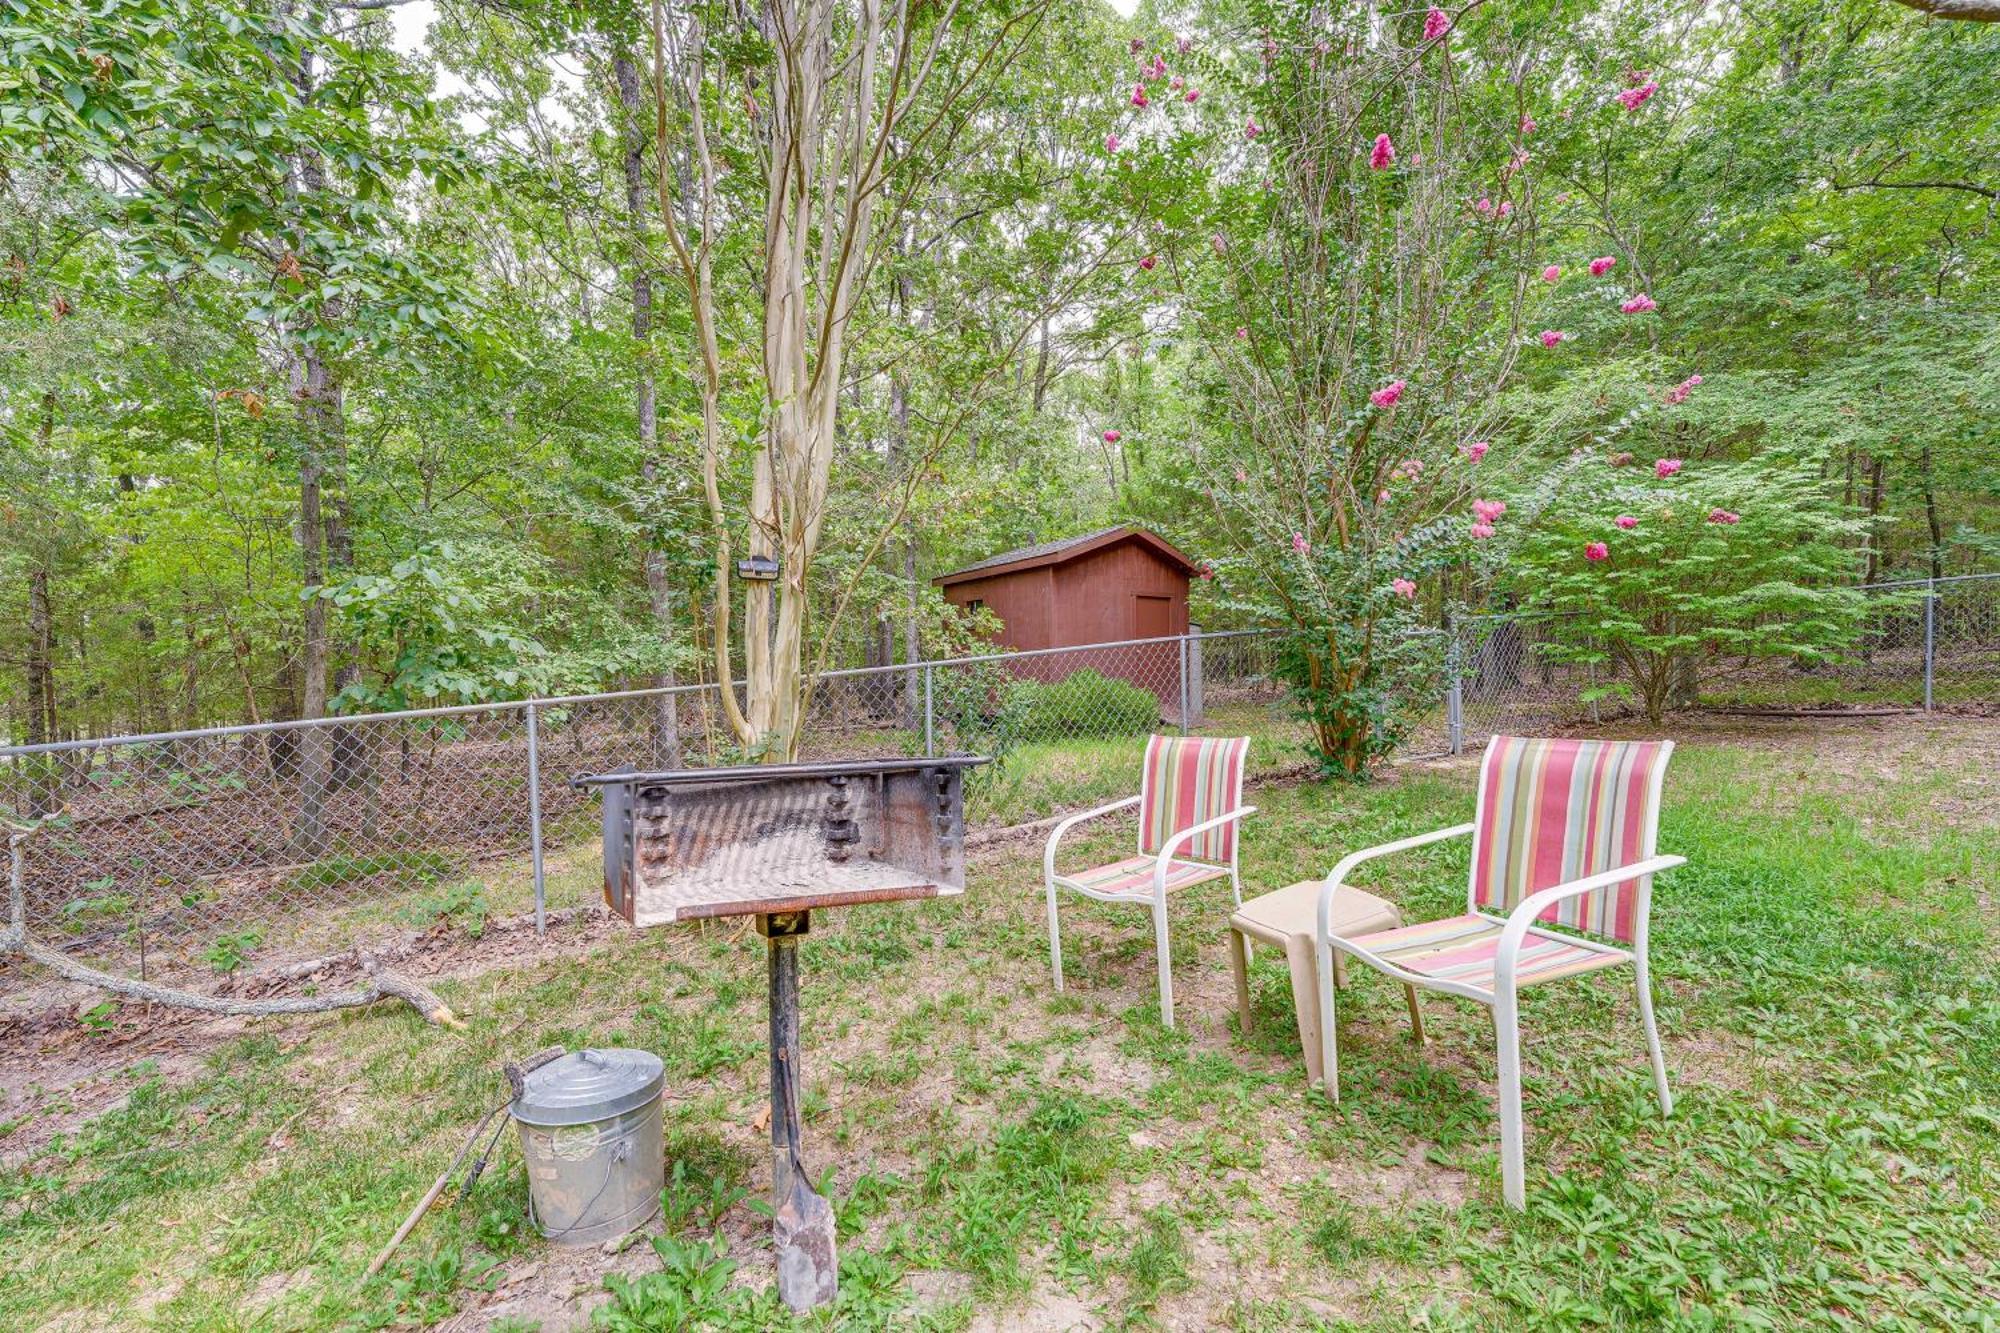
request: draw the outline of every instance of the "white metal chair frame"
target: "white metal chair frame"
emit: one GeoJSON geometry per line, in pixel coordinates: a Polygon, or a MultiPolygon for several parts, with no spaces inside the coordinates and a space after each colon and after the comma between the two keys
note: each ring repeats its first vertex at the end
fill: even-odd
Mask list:
{"type": "MultiPolygon", "coordinates": [[[[1244,765],[1238,767],[1229,812],[1172,833],[1153,856],[1151,907],[1155,933],[1160,1013],[1164,1027],[1175,1027],[1167,913],[1167,874],[1174,863],[1228,872],[1235,905],[1242,906],[1240,875],[1241,832],[1232,841],[1228,865],[1177,857],[1173,854],[1195,837],[1255,813],[1257,807],[1241,805],[1244,765]]],[[[1045,847],[1044,867],[1051,956],[1056,990],[1065,989],[1058,915],[1058,886],[1098,901],[1129,904],[1140,900],[1129,894],[1102,893],[1056,873],[1057,850],[1063,837],[1078,824],[1138,805],[1144,798],[1144,792],[1064,819],[1056,825],[1045,847]]],[[[1135,836],[1135,850],[1143,856],[1143,828],[1135,836]]]]}
{"type": "Polygon", "coordinates": [[[1468,871],[1467,912],[1505,927],[1496,947],[1493,991],[1408,970],[1330,932],[1330,912],[1335,893],[1355,867],[1383,856],[1474,833],[1484,820],[1486,787],[1483,765],[1474,821],[1354,852],[1343,858],[1328,875],[1319,894],[1317,919],[1318,983],[1322,1021],[1320,1031],[1325,1090],[1330,1101],[1339,1102],[1332,954],[1337,949],[1407,985],[1469,998],[1490,1008],[1496,1033],[1503,1196],[1510,1207],[1525,1209],[1520,1048],[1516,967],[1521,946],[1545,910],[1564,899],[1636,880],[1633,941],[1629,950],[1571,931],[1560,932],[1563,941],[1631,963],[1635,967],[1638,1004],[1647,1040],[1652,1074],[1663,1118],[1672,1114],[1672,1100],[1654,1015],[1648,953],[1651,876],[1687,863],[1684,856],[1655,854],[1661,789],[1674,742],[1666,741],[1649,781],[1641,845],[1642,860],[1531,893],[1504,916],[1482,908],[1475,900],[1475,871],[1468,871]]]}

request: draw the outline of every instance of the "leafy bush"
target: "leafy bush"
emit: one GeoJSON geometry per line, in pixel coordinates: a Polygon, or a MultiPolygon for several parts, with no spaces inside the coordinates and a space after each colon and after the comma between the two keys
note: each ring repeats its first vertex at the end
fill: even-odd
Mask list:
{"type": "Polygon", "coordinates": [[[1668,706],[1693,697],[1704,675],[1757,658],[1783,657],[1807,664],[1829,660],[1855,643],[1868,610],[1864,595],[1845,585],[1854,576],[1854,551],[1865,529],[1844,513],[1810,462],[1689,463],[1670,460],[1640,467],[1623,455],[1579,469],[1511,554],[1510,571],[1523,595],[1523,613],[1548,615],[1543,652],[1554,660],[1606,666],[1616,679],[1586,696],[1633,695],[1654,722],[1668,706]]]}
{"type": "Polygon", "coordinates": [[[1014,710],[1010,739],[1020,741],[1126,736],[1146,733],[1156,725],[1160,716],[1160,703],[1151,691],[1126,681],[1106,677],[1086,667],[1057,682],[1014,681],[1012,688],[1014,710]]]}

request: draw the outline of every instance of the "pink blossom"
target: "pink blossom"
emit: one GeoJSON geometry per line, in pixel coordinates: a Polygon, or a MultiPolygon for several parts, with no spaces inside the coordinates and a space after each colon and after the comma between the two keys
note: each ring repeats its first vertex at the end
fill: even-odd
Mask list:
{"type": "Polygon", "coordinates": [[[1262,128],[1253,117],[1248,118],[1244,131],[1245,138],[1254,140],[1262,132],[1262,128]]]}
{"type": "Polygon", "coordinates": [[[1121,140],[1117,133],[1107,134],[1105,141],[1106,152],[1115,154],[1119,151],[1121,140]]]}
{"type": "Polygon", "coordinates": [[[1519,123],[1519,132],[1523,138],[1533,136],[1538,125],[1531,115],[1523,114],[1519,123]]]}
{"type": "Polygon", "coordinates": [[[1176,49],[1178,54],[1185,55],[1189,53],[1192,43],[1190,38],[1184,37],[1180,37],[1176,39],[1176,49]]]}
{"type": "Polygon", "coordinates": [[[1503,218],[1509,216],[1513,210],[1513,205],[1511,201],[1502,201],[1498,207],[1498,216],[1503,218]]]}
{"type": "Polygon", "coordinates": [[[1627,67],[1624,76],[1628,86],[1636,86],[1648,81],[1649,70],[1627,67]]]}
{"type": "Polygon", "coordinates": [[[1245,469],[1239,467],[1234,470],[1235,480],[1240,484],[1248,482],[1248,475],[1245,469]]]}
{"type": "Polygon", "coordinates": [[[1486,197],[1481,197],[1473,206],[1475,210],[1483,215],[1490,214],[1493,210],[1493,205],[1490,199],[1486,197]]]}
{"type": "Polygon", "coordinates": [[[1617,95],[1617,100],[1630,112],[1635,112],[1658,91],[1658,86],[1656,82],[1649,81],[1639,86],[1626,89],[1617,95]]]}
{"type": "Polygon", "coordinates": [[[1132,106],[1138,108],[1146,108],[1149,104],[1149,100],[1144,82],[1135,85],[1130,100],[1132,106]]]}
{"type": "Polygon", "coordinates": [[[1677,405],[1686,401],[1692,390],[1703,382],[1703,377],[1696,373],[1679,383],[1665,395],[1664,400],[1668,405],[1677,405]]]}
{"type": "Polygon", "coordinates": [[[1130,54],[1136,56],[1144,49],[1145,43],[1143,39],[1135,37],[1130,39],[1129,44],[1129,48],[1130,54]]]}
{"type": "Polygon", "coordinates": [[[1219,257],[1227,253],[1227,241],[1223,234],[1219,232],[1211,235],[1211,244],[1214,251],[1219,257]]]}
{"type": "Polygon", "coordinates": [[[1655,468],[1656,477],[1662,480],[1670,478],[1680,471],[1683,466],[1683,460],[1662,458],[1656,461],[1655,468]]]}
{"type": "Polygon", "coordinates": [[[1569,336],[1564,332],[1556,330],[1544,330],[1539,336],[1542,345],[1546,348],[1553,349],[1569,336]]]}
{"type": "Polygon", "coordinates": [[[1639,520],[1634,516],[1627,514],[1621,514],[1614,519],[1614,523],[1619,528],[1628,530],[1636,527],[1639,520]]]}
{"type": "Polygon", "coordinates": [[[1185,80],[1180,76],[1176,75],[1171,80],[1169,86],[1172,91],[1180,91],[1184,86],[1185,80]]]}
{"type": "Polygon", "coordinates": [[[1119,431],[1115,429],[1108,429],[1103,432],[1102,438],[1108,444],[1116,444],[1122,437],[1119,431]]]}
{"type": "Polygon", "coordinates": [[[1249,336],[1249,332],[1246,326],[1238,326],[1235,332],[1236,338],[1240,340],[1247,340],[1249,336]]]}
{"type": "Polygon", "coordinates": [[[1491,447],[1491,441],[1475,441],[1464,447],[1464,451],[1469,461],[1476,464],[1482,460],[1491,447]]]}
{"type": "Polygon", "coordinates": [[[1542,278],[1547,283],[1554,284],[1560,280],[1562,269],[1556,265],[1549,265],[1542,271],[1542,278]]]}
{"type": "Polygon", "coordinates": [[[1740,520],[1740,515],[1720,508],[1716,508],[1711,510],[1707,516],[1707,521],[1712,524],[1731,525],[1737,524],[1740,520]]]}
{"type": "Polygon", "coordinates": [[[1302,555],[1309,553],[1311,545],[1302,533],[1294,532],[1292,536],[1292,548],[1294,553],[1302,555]]]}
{"type": "Polygon", "coordinates": [[[1487,524],[1493,524],[1507,511],[1507,505],[1504,501],[1474,500],[1470,506],[1477,521],[1487,524]]]}
{"type": "Polygon", "coordinates": [[[1395,406],[1406,389],[1406,381],[1398,379],[1370,394],[1370,402],[1378,408],[1386,409],[1395,406]]]}
{"type": "Polygon", "coordinates": [[[1402,578],[1393,579],[1391,586],[1394,593],[1408,600],[1414,600],[1417,593],[1417,585],[1412,581],[1402,578]]]}
{"type": "Polygon", "coordinates": [[[1648,313],[1657,309],[1657,302],[1644,292],[1640,292],[1619,305],[1621,312],[1628,314],[1648,313]]]}
{"type": "Polygon", "coordinates": [[[1369,160],[1370,169],[1380,170],[1389,166],[1395,161],[1395,150],[1390,136],[1385,133],[1377,136],[1369,160]]]}
{"type": "Polygon", "coordinates": [[[1155,268],[1157,261],[1157,256],[1150,254],[1139,260],[1139,266],[1143,270],[1150,271],[1155,268]]]}
{"type": "Polygon", "coordinates": [[[1386,488],[1378,491],[1376,498],[1378,505],[1386,505],[1391,498],[1391,494],[1386,488]]]}
{"type": "Polygon", "coordinates": [[[1591,260],[1588,266],[1588,271],[1592,277],[1601,277],[1615,266],[1617,259],[1612,256],[1603,256],[1591,260]]]}
{"type": "Polygon", "coordinates": [[[1434,6],[1428,9],[1423,29],[1423,41],[1432,42],[1447,34],[1451,26],[1450,16],[1442,10],[1434,6]]]}
{"type": "Polygon", "coordinates": [[[1494,536],[1495,530],[1491,524],[1483,522],[1479,522],[1472,525],[1469,532],[1470,537],[1475,540],[1487,540],[1494,536]]]}
{"type": "Polygon", "coordinates": [[[1593,562],[1600,562],[1609,558],[1609,549],[1606,543],[1600,541],[1588,543],[1583,550],[1587,559],[1593,562]]]}
{"type": "Polygon", "coordinates": [[[1183,100],[1187,103],[1191,104],[1197,102],[1202,94],[1198,88],[1190,88],[1185,94],[1183,100]]]}
{"type": "Polygon", "coordinates": [[[1412,458],[1403,460],[1391,471],[1391,480],[1415,480],[1420,476],[1423,470],[1423,464],[1420,460],[1412,458]]]}
{"type": "Polygon", "coordinates": [[[1261,49],[1261,59],[1267,66],[1274,60],[1279,51],[1279,44],[1275,39],[1267,35],[1264,39],[1261,49]]]}

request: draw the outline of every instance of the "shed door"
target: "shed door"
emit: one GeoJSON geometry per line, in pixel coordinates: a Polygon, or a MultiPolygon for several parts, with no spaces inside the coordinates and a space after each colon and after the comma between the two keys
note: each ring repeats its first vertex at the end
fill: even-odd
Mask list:
{"type": "Polygon", "coordinates": [[[1137,595],[1136,638],[1157,638],[1170,636],[1173,632],[1172,625],[1172,599],[1164,596],[1137,595]]]}

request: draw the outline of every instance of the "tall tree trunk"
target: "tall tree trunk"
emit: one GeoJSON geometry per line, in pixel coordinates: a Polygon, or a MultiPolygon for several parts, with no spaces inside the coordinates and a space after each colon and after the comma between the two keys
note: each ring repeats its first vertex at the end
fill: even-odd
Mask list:
{"type": "MultiPolygon", "coordinates": [[[[623,157],[630,250],[632,329],[638,365],[635,393],[643,478],[649,499],[658,499],[659,456],[656,382],[650,337],[652,288],[646,237],[647,206],[643,158],[648,137],[645,99],[634,59],[622,54],[614,58],[614,75],[626,122],[623,157]]],[[[651,612],[667,664],[654,678],[655,686],[670,691],[677,683],[671,654],[675,651],[673,587],[667,560],[656,532],[648,531],[645,539],[644,572],[651,612]]],[[[677,694],[665,693],[655,696],[651,724],[651,750],[655,764],[672,769],[681,765],[681,746],[677,694]]]]}
{"type": "Polygon", "coordinates": [[[1929,561],[1930,577],[1934,580],[1943,578],[1943,537],[1935,490],[1931,447],[1927,442],[1923,447],[1920,460],[1923,497],[1929,537],[1929,561]]]}
{"type": "Polygon", "coordinates": [[[1864,583],[1873,584],[1878,578],[1880,563],[1880,537],[1878,526],[1884,494],[1885,459],[1879,455],[1874,458],[1870,469],[1867,513],[1868,519],[1864,583]]]}

